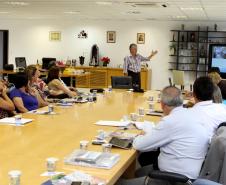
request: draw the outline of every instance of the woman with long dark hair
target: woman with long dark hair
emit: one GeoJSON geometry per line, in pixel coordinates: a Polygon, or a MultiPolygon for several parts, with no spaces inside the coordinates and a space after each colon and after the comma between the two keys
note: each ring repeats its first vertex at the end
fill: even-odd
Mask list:
{"type": "Polygon", "coordinates": [[[74,97],[76,96],[76,92],[72,90],[74,90],[74,88],[72,89],[69,88],[71,87],[67,87],[64,82],[60,79],[60,73],[61,75],[60,68],[56,66],[52,66],[54,67],[51,67],[48,73],[48,76],[47,81],[48,87],[51,94],[51,91],[53,91],[57,94],[55,96],[51,96],[51,98],[61,98],[74,97]]]}

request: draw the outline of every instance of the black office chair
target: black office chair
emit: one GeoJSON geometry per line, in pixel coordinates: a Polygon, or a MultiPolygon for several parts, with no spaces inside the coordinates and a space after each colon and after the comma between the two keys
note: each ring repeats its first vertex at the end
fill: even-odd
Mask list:
{"type": "MultiPolygon", "coordinates": [[[[168,182],[173,185],[175,185],[177,183],[182,183],[186,185],[191,185],[193,184],[191,179],[190,179],[184,175],[179,174],[170,172],[166,172],[162,171],[154,170],[149,175],[150,178],[155,179],[164,180],[168,182]]],[[[211,146],[217,143],[216,141],[215,143],[211,143],[211,145],[206,157],[203,167],[201,171],[200,176],[202,178],[207,176],[203,175],[204,174],[205,174],[208,176],[210,172],[209,172],[206,174],[204,170],[203,172],[203,168],[205,168],[205,161],[211,159],[208,154],[210,152],[211,148],[211,146]]],[[[219,125],[218,129],[222,127],[226,127],[226,123],[224,122],[219,125]]],[[[206,181],[206,184],[209,185],[213,181],[206,181]]],[[[219,184],[214,182],[211,184],[215,185],[219,184]]],[[[203,184],[201,185],[206,185],[204,184],[203,184]]]]}
{"type": "Polygon", "coordinates": [[[15,59],[16,67],[19,68],[24,68],[24,70],[27,66],[26,62],[26,58],[24,57],[16,57],[15,59]]]}
{"type": "Polygon", "coordinates": [[[15,74],[8,74],[8,82],[11,84],[15,84],[16,83],[17,73],[15,74]]]}
{"type": "Polygon", "coordinates": [[[42,58],[42,69],[49,70],[52,66],[56,65],[55,62],[56,62],[56,58],[42,58]]]}
{"type": "Polygon", "coordinates": [[[132,89],[132,78],[128,76],[112,76],[111,79],[112,88],[117,89],[132,89]]]}

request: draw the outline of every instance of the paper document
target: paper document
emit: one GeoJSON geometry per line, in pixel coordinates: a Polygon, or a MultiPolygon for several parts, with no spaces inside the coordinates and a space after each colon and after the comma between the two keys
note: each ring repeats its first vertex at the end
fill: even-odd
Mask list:
{"type": "Polygon", "coordinates": [[[56,113],[55,112],[51,112],[44,110],[34,110],[27,113],[33,114],[46,115],[55,115],[56,113]]]}
{"type": "MultiPolygon", "coordinates": [[[[0,123],[7,124],[16,124],[16,121],[14,117],[10,118],[8,118],[0,119],[0,123]]],[[[26,119],[22,118],[18,123],[20,125],[24,125],[25,124],[33,121],[33,119],[26,119]]]]}
{"type": "Polygon", "coordinates": [[[73,104],[71,103],[58,103],[55,105],[59,106],[68,107],[69,106],[73,106],[73,104]]]}
{"type": "Polygon", "coordinates": [[[128,121],[105,121],[101,120],[95,123],[97,125],[107,126],[120,127],[125,127],[129,126],[130,122],[128,121]]]}
{"type": "Polygon", "coordinates": [[[97,168],[111,169],[120,159],[120,155],[119,154],[111,153],[106,153],[91,151],[75,150],[68,156],[64,159],[65,164],[80,166],[83,166],[97,168]]]}

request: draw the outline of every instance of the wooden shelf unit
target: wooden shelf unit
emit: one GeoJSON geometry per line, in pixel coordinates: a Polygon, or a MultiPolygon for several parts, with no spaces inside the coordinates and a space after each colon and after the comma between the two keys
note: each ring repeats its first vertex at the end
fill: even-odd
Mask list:
{"type": "Polygon", "coordinates": [[[208,26],[207,29],[203,31],[198,28],[198,30],[171,30],[172,34],[174,34],[174,40],[170,40],[170,44],[175,46],[175,53],[171,53],[170,55],[171,59],[169,63],[169,70],[178,70],[195,73],[196,78],[200,75],[206,75],[208,71],[209,55],[209,45],[212,44],[226,44],[226,31],[212,31],[208,30],[208,26]]]}

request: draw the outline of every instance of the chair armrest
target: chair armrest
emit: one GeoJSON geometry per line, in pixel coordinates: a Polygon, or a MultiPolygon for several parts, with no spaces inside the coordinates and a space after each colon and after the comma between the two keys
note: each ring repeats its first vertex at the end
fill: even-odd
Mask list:
{"type": "Polygon", "coordinates": [[[165,180],[171,182],[176,182],[187,183],[190,179],[187,177],[183,175],[175,173],[169,172],[158,171],[154,171],[150,173],[149,176],[150,178],[157,179],[165,180]]]}

